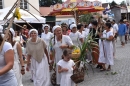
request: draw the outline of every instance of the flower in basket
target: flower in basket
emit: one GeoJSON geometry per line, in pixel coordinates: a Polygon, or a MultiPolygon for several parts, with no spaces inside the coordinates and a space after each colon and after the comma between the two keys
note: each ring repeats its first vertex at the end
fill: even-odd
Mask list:
{"type": "Polygon", "coordinates": [[[77,47],[73,50],[72,54],[80,54],[80,48],[77,47]]]}
{"type": "Polygon", "coordinates": [[[21,15],[19,11],[20,9],[21,8],[16,8],[14,15],[14,17],[16,17],[19,21],[21,19],[21,15]]]}
{"type": "Polygon", "coordinates": [[[75,61],[79,59],[80,55],[81,52],[79,47],[75,46],[75,48],[73,50],[72,55],[72,59],[75,61]]]}

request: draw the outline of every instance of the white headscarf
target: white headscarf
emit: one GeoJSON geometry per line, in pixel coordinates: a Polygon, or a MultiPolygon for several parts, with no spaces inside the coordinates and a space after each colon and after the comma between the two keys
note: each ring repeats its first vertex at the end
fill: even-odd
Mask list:
{"type": "Polygon", "coordinates": [[[77,25],[75,24],[71,24],[70,27],[71,31],[75,26],[77,29],[77,25]]]}
{"type": "Polygon", "coordinates": [[[3,26],[0,25],[0,33],[4,32],[3,31],[3,26]]]}
{"type": "Polygon", "coordinates": [[[50,31],[50,26],[48,24],[44,24],[42,28],[44,31],[45,27],[49,27],[48,28],[50,31]]]}
{"type": "Polygon", "coordinates": [[[12,27],[11,29],[10,27],[10,32],[12,33],[13,37],[15,36],[15,32],[12,27]]]}
{"type": "Polygon", "coordinates": [[[38,31],[35,29],[31,29],[28,34],[30,37],[30,35],[32,31],[36,32],[37,36],[38,35],[38,31]]]}
{"type": "Polygon", "coordinates": [[[1,35],[3,39],[5,35],[3,34],[1,34],[1,35]]]}
{"type": "Polygon", "coordinates": [[[52,30],[53,30],[53,34],[54,32],[57,28],[61,28],[61,26],[57,25],[55,25],[52,30]]]}

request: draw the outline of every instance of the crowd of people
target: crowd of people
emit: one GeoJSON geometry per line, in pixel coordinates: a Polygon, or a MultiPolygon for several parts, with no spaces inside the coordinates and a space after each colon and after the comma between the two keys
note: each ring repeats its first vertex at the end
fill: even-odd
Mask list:
{"type": "MultiPolygon", "coordinates": [[[[100,71],[109,71],[111,70],[111,66],[114,65],[114,59],[116,51],[115,46],[117,39],[118,35],[122,44],[123,48],[127,42],[129,37],[130,27],[130,26],[127,20],[122,20],[121,18],[119,25],[114,21],[116,20],[109,20],[101,22],[96,21],[98,20],[93,20],[89,25],[85,24],[77,24],[66,25],[66,24],[61,26],[59,25],[55,25],[52,29],[52,31],[50,31],[50,27],[48,24],[44,24],[42,28],[43,32],[39,38],[37,29],[32,29],[28,30],[26,25],[24,25],[22,30],[20,31],[22,32],[15,31],[11,27],[10,29],[7,38],[6,36],[6,41],[3,46],[0,55],[0,86],[23,86],[22,79],[22,75],[26,74],[25,73],[25,70],[30,71],[32,75],[31,79],[34,83],[34,86],[50,86],[50,72],[49,65],[56,64],[56,82],[57,86],[76,86],[76,84],[70,79],[71,75],[73,75],[73,70],[75,70],[75,64],[73,60],[71,60],[71,57],[73,46],[77,46],[82,45],[90,33],[92,33],[92,37],[99,47],[97,47],[96,52],[97,50],[98,54],[86,51],[86,61],[89,61],[89,63],[93,63],[97,65],[97,68],[100,68],[100,71]],[[26,69],[24,61],[27,61],[26,69]],[[50,56],[53,54],[53,57],[50,56]],[[94,58],[91,57],[93,56],[94,58]]],[[[0,40],[0,44],[2,45],[3,38],[7,31],[6,30],[0,30],[1,31],[0,40]]],[[[92,51],[94,50],[93,48],[92,51]]]]}

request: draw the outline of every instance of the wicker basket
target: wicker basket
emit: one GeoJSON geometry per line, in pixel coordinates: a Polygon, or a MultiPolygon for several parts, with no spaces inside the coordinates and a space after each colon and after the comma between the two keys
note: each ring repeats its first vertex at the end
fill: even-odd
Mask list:
{"type": "Polygon", "coordinates": [[[54,65],[50,65],[53,70],[54,72],[51,76],[51,84],[54,86],[56,85],[56,73],[55,68],[52,67],[54,65]]]}
{"type": "Polygon", "coordinates": [[[80,57],[80,53],[72,53],[72,59],[78,59],[80,57]]]}
{"type": "Polygon", "coordinates": [[[73,80],[76,84],[81,82],[84,81],[84,69],[80,69],[82,70],[78,70],[74,71],[73,75],[71,76],[72,82],[73,80]]]}
{"type": "Polygon", "coordinates": [[[55,86],[56,84],[56,73],[53,73],[51,76],[51,84],[55,86]]]}

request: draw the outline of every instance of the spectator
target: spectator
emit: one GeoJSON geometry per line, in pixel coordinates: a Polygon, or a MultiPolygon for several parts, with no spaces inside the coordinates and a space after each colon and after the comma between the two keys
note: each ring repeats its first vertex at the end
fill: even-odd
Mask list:
{"type": "Polygon", "coordinates": [[[126,25],[124,25],[122,18],[120,21],[119,27],[118,34],[120,38],[121,44],[123,46],[125,46],[125,36],[127,29],[126,25]]]}

